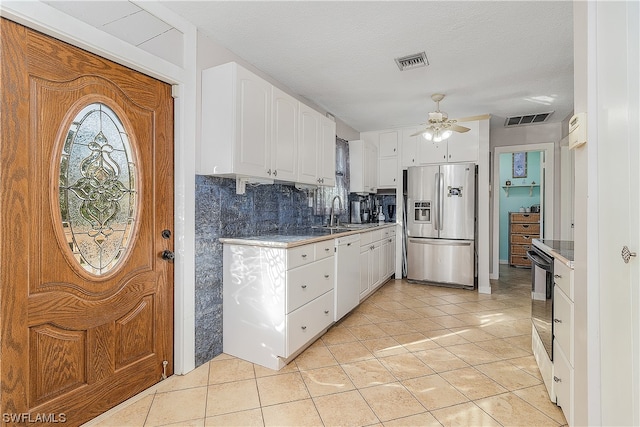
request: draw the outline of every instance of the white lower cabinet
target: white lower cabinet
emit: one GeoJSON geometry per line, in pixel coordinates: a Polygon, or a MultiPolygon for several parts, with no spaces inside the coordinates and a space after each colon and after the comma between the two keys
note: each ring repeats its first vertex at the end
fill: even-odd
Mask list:
{"type": "Polygon", "coordinates": [[[224,244],[223,281],[223,352],[275,370],[281,369],[287,362],[333,323],[334,297],[334,272],[333,239],[288,249],[228,244],[224,244]]]}
{"type": "Polygon", "coordinates": [[[395,227],[388,227],[367,232],[361,234],[360,263],[361,272],[360,287],[360,301],[365,299],[391,276],[394,274],[395,254],[395,227]]]}
{"type": "Polygon", "coordinates": [[[561,407],[569,426],[573,425],[574,413],[574,324],[573,277],[575,271],[555,258],[554,263],[553,338],[553,385],[556,398],[556,404],[561,407]]]}

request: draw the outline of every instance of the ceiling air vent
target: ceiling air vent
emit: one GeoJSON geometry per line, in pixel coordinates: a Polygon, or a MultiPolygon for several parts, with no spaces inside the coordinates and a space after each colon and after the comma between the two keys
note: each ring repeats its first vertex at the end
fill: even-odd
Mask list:
{"type": "Polygon", "coordinates": [[[524,115],[507,117],[504,126],[507,127],[521,126],[526,125],[542,123],[546,121],[553,113],[553,111],[549,112],[524,115]]]}
{"type": "Polygon", "coordinates": [[[395,57],[395,61],[400,71],[422,67],[426,67],[429,63],[425,51],[420,53],[414,54],[402,57],[396,58],[395,57]]]}

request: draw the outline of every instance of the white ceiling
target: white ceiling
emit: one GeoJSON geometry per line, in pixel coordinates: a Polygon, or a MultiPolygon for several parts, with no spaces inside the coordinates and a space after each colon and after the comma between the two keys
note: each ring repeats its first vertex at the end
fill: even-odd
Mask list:
{"type": "Polygon", "coordinates": [[[491,127],[503,126],[506,116],[556,111],[546,122],[561,122],[573,109],[573,34],[571,1],[303,1],[161,1],[164,5],[192,22],[211,39],[230,50],[300,95],[324,108],[358,131],[364,131],[419,124],[426,121],[427,113],[435,109],[429,95],[438,92],[447,94],[440,108],[453,118],[488,113],[492,114],[491,127]],[[430,66],[401,72],[393,58],[426,51],[430,66]]]}

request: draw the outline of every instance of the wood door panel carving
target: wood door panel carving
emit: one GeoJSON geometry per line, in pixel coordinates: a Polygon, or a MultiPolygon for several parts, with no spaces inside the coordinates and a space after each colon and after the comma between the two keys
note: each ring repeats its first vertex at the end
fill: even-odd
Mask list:
{"type": "Polygon", "coordinates": [[[30,329],[30,346],[29,353],[31,357],[31,399],[37,405],[71,390],[81,387],[86,384],[86,331],[69,331],[50,325],[42,325],[30,329]]]}
{"type": "Polygon", "coordinates": [[[65,413],[67,425],[79,425],[161,380],[165,364],[167,377],[173,373],[173,264],[161,258],[163,250],[173,250],[173,240],[162,238],[162,230],[173,229],[173,106],[171,86],[1,18],[0,19],[0,111],[0,201],[0,252],[3,256],[0,271],[0,403],[3,413],[22,414],[65,413]],[[89,221],[76,229],[86,234],[80,237],[69,233],[71,221],[63,221],[70,208],[64,198],[71,194],[77,218],[89,221]],[[99,127],[81,134],[82,118],[94,113],[113,122],[97,120],[100,126],[115,126],[111,133],[99,127]],[[78,140],[82,150],[76,157],[65,150],[77,134],[83,136],[78,140]],[[94,254],[77,248],[94,242],[94,254]],[[121,137],[124,149],[113,143],[121,137]],[[108,237],[123,232],[117,241],[108,237]]]}
{"type": "Polygon", "coordinates": [[[154,301],[152,296],[147,296],[130,312],[116,322],[116,369],[119,369],[135,361],[152,354],[155,347],[155,329],[154,320],[155,316],[154,301]]]}

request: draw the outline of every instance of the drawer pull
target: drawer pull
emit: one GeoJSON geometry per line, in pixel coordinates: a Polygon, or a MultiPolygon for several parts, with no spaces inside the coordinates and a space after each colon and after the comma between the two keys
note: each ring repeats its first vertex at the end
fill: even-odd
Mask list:
{"type": "Polygon", "coordinates": [[[325,252],[329,252],[330,248],[325,248],[325,250],[324,248],[325,252]]]}
{"type": "Polygon", "coordinates": [[[303,289],[306,289],[307,287],[306,283],[305,285],[301,285],[302,290],[303,289]]]}
{"type": "Polygon", "coordinates": [[[557,279],[562,278],[562,276],[558,274],[554,274],[554,278],[559,278],[557,279]]]}
{"type": "Polygon", "coordinates": [[[328,274],[326,274],[324,275],[325,279],[327,279],[331,276],[328,274]]]}
{"type": "Polygon", "coordinates": [[[307,257],[307,254],[303,254],[301,255],[303,259],[307,257]]]}
{"type": "Polygon", "coordinates": [[[521,226],[524,228],[529,228],[529,225],[527,224],[522,224],[521,226]]]}
{"type": "Polygon", "coordinates": [[[307,327],[305,326],[301,326],[302,331],[303,330],[306,330],[307,327]]]}
{"type": "Polygon", "coordinates": [[[559,319],[554,319],[554,323],[561,323],[563,322],[559,319]]]}
{"type": "Polygon", "coordinates": [[[325,314],[329,314],[329,310],[325,310],[324,313],[325,314]]]}
{"type": "Polygon", "coordinates": [[[554,382],[558,382],[556,383],[562,382],[561,378],[560,378],[556,376],[553,377],[554,382]]]}

